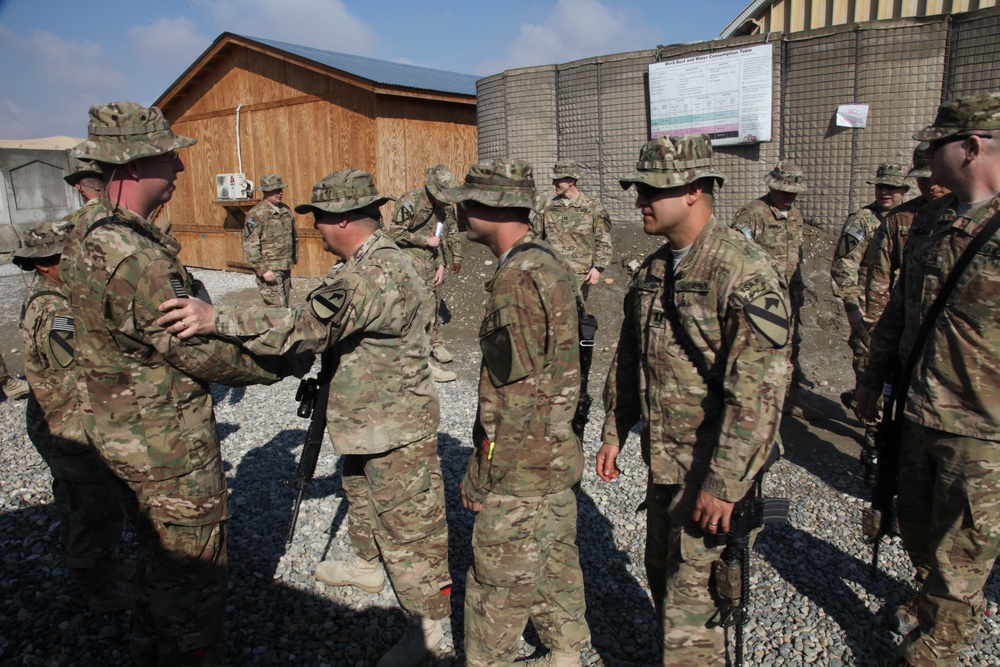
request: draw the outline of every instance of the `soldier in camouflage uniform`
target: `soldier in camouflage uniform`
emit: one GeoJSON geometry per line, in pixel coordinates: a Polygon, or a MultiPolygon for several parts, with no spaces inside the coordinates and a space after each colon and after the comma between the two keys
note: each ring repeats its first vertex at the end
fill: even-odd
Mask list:
{"type": "Polygon", "coordinates": [[[468,573],[465,612],[466,661],[470,667],[492,667],[511,663],[529,617],[550,653],[535,663],[563,667],[580,666],[580,652],[589,644],[583,577],[576,544],[577,504],[573,488],[581,479],[584,461],[581,443],[571,428],[580,393],[579,332],[576,283],[567,263],[528,228],[535,190],[531,167],[523,161],[494,159],[472,165],[463,185],[448,194],[449,200],[459,204],[469,240],[486,245],[499,260],[497,271],[486,287],[489,295],[479,337],[483,352],[479,388],[479,406],[473,432],[473,455],[460,489],[463,506],[477,513],[472,541],[474,562],[468,573]]]}
{"type": "Polygon", "coordinates": [[[75,384],[73,343],[74,331],[68,292],[59,275],[60,254],[74,223],[64,221],[44,222],[26,232],[23,246],[14,253],[13,262],[24,271],[34,271],[38,279],[28,292],[21,310],[20,329],[24,344],[25,373],[32,390],[27,402],[26,427],[28,436],[49,468],[53,478],[52,491],[60,520],[60,532],[66,564],[86,598],[91,612],[102,613],[131,609],[134,604],[133,592],[120,579],[134,576],[134,568],[120,567],[117,551],[124,526],[123,489],[120,481],[112,475],[85,438],[75,384]]]}
{"type": "Polygon", "coordinates": [[[156,324],[157,306],[169,297],[190,292],[192,280],[177,258],[180,247],[176,240],[146,220],[153,211],[171,198],[174,179],[184,168],[177,151],[194,143],[193,139],[175,135],[160,110],[124,101],[90,107],[89,138],[70,151],[74,157],[97,161],[107,181],[105,196],[83,209],[64,248],[59,272],[71,295],[75,351],[74,370],[84,434],[113,473],[128,484],[137,504],[136,531],[140,550],[137,564],[136,607],[132,617],[132,655],[135,665],[215,665],[222,638],[228,568],[226,552],[227,493],[209,381],[232,385],[278,380],[280,373],[245,354],[237,345],[216,340],[178,341],[156,324]]]}
{"type": "MultiPolygon", "coordinates": [[[[440,329],[438,312],[441,304],[439,289],[445,279],[446,268],[450,264],[454,273],[459,272],[462,260],[461,248],[454,206],[443,201],[443,192],[456,185],[454,177],[445,165],[440,164],[426,169],[425,185],[400,197],[397,202],[388,233],[395,242],[411,259],[424,282],[424,293],[427,300],[424,308],[429,324],[432,353],[435,360],[441,363],[450,363],[454,358],[444,345],[440,329]]],[[[434,366],[434,380],[442,382],[454,380],[457,375],[434,366]]]]}
{"type": "Polygon", "coordinates": [[[804,224],[800,214],[793,204],[798,194],[807,190],[802,170],[791,161],[782,161],[762,179],[769,188],[768,194],[746,205],[736,213],[731,225],[763,248],[774,261],[788,286],[790,299],[791,371],[790,385],[784,406],[786,413],[809,419],[819,418],[820,414],[806,402],[799,392],[802,376],[799,360],[801,337],[799,333],[800,311],[804,304],[804,285],[801,272],[801,260],[804,224]]]}
{"type": "Polygon", "coordinates": [[[93,161],[77,161],[76,165],[72,171],[64,177],[64,181],[76,189],[85,204],[101,195],[104,189],[103,172],[93,161]]]}
{"type": "MultiPolygon", "coordinates": [[[[835,296],[841,300],[844,306],[850,328],[848,344],[853,353],[853,365],[856,381],[863,372],[868,353],[870,330],[876,320],[867,315],[862,302],[866,281],[866,267],[862,262],[874,238],[876,229],[881,225],[890,209],[900,204],[909,187],[905,181],[909,166],[901,162],[890,162],[879,164],[875,178],[866,182],[875,186],[875,200],[849,216],[843,227],[831,267],[832,288],[835,296]]],[[[846,408],[853,409],[855,388],[841,393],[841,399],[846,408]]]]}
{"type": "MultiPolygon", "coordinates": [[[[908,552],[929,564],[929,572],[918,593],[917,614],[919,626],[903,639],[897,664],[918,667],[955,665],[962,650],[975,639],[985,605],[982,589],[1000,552],[1000,454],[1000,264],[1000,243],[995,235],[977,254],[952,293],[919,354],[905,403],[899,466],[898,516],[901,535],[908,552]]],[[[923,318],[958,258],[977,234],[1000,210],[1000,93],[953,100],[940,106],[934,123],[913,137],[930,143],[931,178],[953,192],[921,208],[911,226],[901,266],[888,304],[872,335],[871,355],[857,393],[860,414],[874,419],[882,385],[893,358],[902,366],[910,354],[923,318]]]]}
{"type": "Polygon", "coordinates": [[[550,176],[557,195],[545,202],[539,213],[537,227],[541,235],[569,264],[575,275],[581,290],[582,297],[586,300],[589,295],[590,286],[598,282],[601,275],[612,259],[611,220],[605,208],[600,201],[580,191],[576,184],[582,176],[583,168],[577,161],[567,160],[556,163],[550,176]]]}
{"type": "Polygon", "coordinates": [[[437,442],[440,406],[428,365],[430,356],[421,283],[412,263],[380,228],[379,207],[392,198],[380,196],[369,173],[344,169],[329,175],[313,187],[312,203],[296,206],[297,214],[313,213],[326,250],[346,260],[328,274],[324,284],[311,294],[306,306],[293,309],[212,307],[195,300],[171,300],[161,306],[170,312],[160,320],[178,334],[209,333],[232,338],[256,354],[285,355],[324,353],[335,366],[326,412],[328,431],[335,451],[344,457],[343,484],[349,502],[348,521],[351,544],[358,557],[352,562],[324,561],[317,567],[316,578],[330,585],[353,585],[372,593],[382,590],[384,580],[379,556],[386,567],[392,587],[411,620],[401,641],[380,659],[379,667],[418,665],[443,642],[442,620],[449,616],[451,584],[448,565],[448,535],[437,442]]]}
{"type": "Polygon", "coordinates": [[[282,202],[283,192],[287,186],[278,174],[265,174],[260,179],[260,189],[264,197],[246,216],[243,238],[243,247],[246,260],[253,267],[258,287],[265,305],[288,307],[291,284],[290,272],[296,261],[296,239],[293,213],[289,207],[282,202]]]}
{"type": "Polygon", "coordinates": [[[646,234],[665,236],[667,243],[647,257],[631,282],[624,303],[625,315],[615,358],[610,367],[604,392],[606,418],[596,462],[598,475],[607,482],[620,475],[616,460],[630,430],[639,422],[641,454],[649,466],[645,566],[658,619],[663,629],[663,664],[680,666],[722,664],[725,655],[724,630],[710,622],[717,611],[711,586],[712,563],[720,557],[725,543],[715,537],[727,533],[734,503],[748,494],[776,440],[788,374],[789,317],[785,284],[765,251],[735,230],[717,222],[712,211],[714,185],[725,178],[712,164],[712,148],[707,135],[655,138],[642,148],[636,172],[620,180],[623,188],[635,187],[646,234]]]}

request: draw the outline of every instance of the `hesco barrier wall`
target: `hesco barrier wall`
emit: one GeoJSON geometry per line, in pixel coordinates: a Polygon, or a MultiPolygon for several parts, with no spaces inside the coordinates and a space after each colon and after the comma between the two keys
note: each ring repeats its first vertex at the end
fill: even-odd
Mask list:
{"type": "Polygon", "coordinates": [[[931,122],[942,99],[1000,90],[998,46],[1000,42],[1000,8],[959,14],[863,23],[798,33],[748,36],[599,57],[562,64],[512,70],[479,80],[477,95],[480,159],[503,156],[526,159],[534,165],[540,191],[551,192],[547,175],[557,159],[578,159],[589,168],[580,188],[601,198],[616,224],[639,222],[632,195],[625,195],[616,180],[633,169],[641,146],[649,137],[647,69],[650,63],[768,42],[774,43],[772,142],[718,148],[715,155],[728,179],[716,202],[716,215],[727,222],[742,204],[766,192],[761,179],[780,157],[792,159],[805,170],[810,190],[797,199],[806,221],[836,233],[849,213],[872,200],[874,188],[866,183],[880,162],[892,158],[910,159],[915,144],[910,135],[931,122]],[[834,123],[837,106],[852,103],[870,104],[866,129],[840,128],[834,123]]]}

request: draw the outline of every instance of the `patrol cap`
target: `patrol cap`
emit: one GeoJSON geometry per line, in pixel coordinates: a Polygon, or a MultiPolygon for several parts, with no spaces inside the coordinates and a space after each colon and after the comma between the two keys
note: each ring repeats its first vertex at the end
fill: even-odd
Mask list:
{"type": "Polygon", "coordinates": [[[502,158],[496,158],[479,162],[472,165],[465,179],[464,184],[444,193],[443,201],[454,203],[472,200],[487,206],[502,208],[519,208],[532,209],[534,205],[535,190],[532,166],[525,161],[502,158]]]}
{"type": "Polygon", "coordinates": [[[64,177],[64,181],[70,185],[74,185],[83,179],[88,177],[92,178],[103,179],[103,173],[100,167],[92,160],[77,160],[73,169],[64,177]]]}
{"type": "Polygon", "coordinates": [[[914,140],[932,142],[962,132],[980,130],[1000,130],[1000,93],[992,93],[984,95],[954,99],[940,105],[934,122],[929,126],[913,134],[914,140]]]}
{"type": "Polygon", "coordinates": [[[288,187],[286,183],[283,182],[281,177],[277,174],[264,174],[260,179],[260,190],[265,193],[268,193],[288,187]]]}
{"type": "Polygon", "coordinates": [[[565,160],[556,162],[550,175],[550,179],[555,180],[565,178],[571,178],[577,180],[582,179],[583,169],[581,164],[574,160],[565,160]]]}
{"type": "Polygon", "coordinates": [[[649,141],[642,147],[635,171],[619,181],[622,189],[627,189],[636,183],[643,183],[656,188],[664,189],[684,185],[706,177],[718,179],[720,187],[724,182],[725,176],[712,165],[712,148],[710,138],[704,134],[697,135],[671,136],[660,137],[649,141]]]}
{"type": "Polygon", "coordinates": [[[771,172],[764,176],[763,181],[769,188],[780,191],[790,193],[804,193],[807,189],[802,170],[796,165],[790,161],[784,160],[779,162],[771,172]]]}
{"type": "Polygon", "coordinates": [[[12,262],[23,270],[28,271],[33,269],[33,260],[58,255],[62,253],[65,243],[74,227],[74,223],[66,220],[45,221],[29,229],[24,235],[22,246],[13,252],[12,262]]]}
{"type": "Polygon", "coordinates": [[[439,164],[434,166],[427,168],[425,178],[425,186],[430,195],[439,201],[444,201],[445,193],[458,185],[454,176],[445,164],[439,164]]]}
{"type": "Polygon", "coordinates": [[[918,144],[913,153],[913,166],[906,175],[908,179],[911,177],[918,178],[931,178],[929,143],[925,141],[918,144]]]}
{"type": "Polygon", "coordinates": [[[345,169],[330,174],[313,186],[311,203],[301,204],[295,207],[295,212],[302,214],[313,212],[344,213],[368,207],[373,204],[379,206],[396,198],[379,195],[371,175],[364,171],[345,169]]]}
{"type": "Polygon", "coordinates": [[[909,170],[909,164],[898,161],[888,161],[880,164],[877,169],[875,178],[865,181],[871,185],[887,185],[893,187],[909,187],[909,185],[904,181],[909,170]]]}
{"type": "Polygon", "coordinates": [[[174,134],[169,123],[157,107],[144,107],[132,102],[113,102],[91,106],[89,113],[88,138],[70,150],[70,155],[78,159],[88,159],[103,163],[124,164],[141,158],[159,155],[192,145],[197,141],[192,138],[174,134]]]}

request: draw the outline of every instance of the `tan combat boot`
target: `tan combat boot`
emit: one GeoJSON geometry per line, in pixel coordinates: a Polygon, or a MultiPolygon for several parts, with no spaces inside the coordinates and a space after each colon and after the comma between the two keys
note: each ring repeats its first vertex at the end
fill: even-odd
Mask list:
{"type": "Polygon", "coordinates": [[[385,579],[381,564],[377,558],[372,561],[365,561],[359,558],[354,558],[351,562],[329,561],[323,561],[317,567],[315,575],[318,580],[332,586],[354,586],[370,593],[377,593],[383,590],[385,579]]]}
{"type": "Polygon", "coordinates": [[[454,356],[445,348],[443,344],[439,343],[432,346],[432,354],[435,360],[441,363],[449,363],[454,360],[454,356]]]}
{"type": "Polygon", "coordinates": [[[417,667],[423,663],[427,656],[440,648],[444,639],[442,621],[418,617],[413,617],[408,622],[403,637],[386,653],[378,660],[377,667],[417,667]]]}
{"type": "Polygon", "coordinates": [[[581,661],[579,652],[571,653],[552,651],[541,657],[521,662],[512,663],[511,667],[581,667],[581,661]]]}
{"type": "Polygon", "coordinates": [[[7,398],[14,400],[24,397],[29,393],[29,385],[25,380],[11,376],[2,386],[3,391],[7,398]]]}
{"type": "Polygon", "coordinates": [[[457,376],[454,372],[440,368],[434,362],[429,363],[433,380],[440,383],[449,382],[456,380],[457,376]]]}

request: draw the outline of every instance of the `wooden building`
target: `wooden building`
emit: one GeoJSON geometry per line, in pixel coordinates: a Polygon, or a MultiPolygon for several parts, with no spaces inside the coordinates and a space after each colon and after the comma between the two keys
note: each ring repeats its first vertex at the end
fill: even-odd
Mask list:
{"type": "Polygon", "coordinates": [[[764,34],[775,32],[790,33],[845,24],[887,19],[929,16],[978,10],[997,6],[997,0],[753,0],[729,25],[720,35],[725,38],[741,35],[764,34]]]}
{"type": "MultiPolygon", "coordinates": [[[[311,200],[311,186],[329,173],[349,167],[371,172],[380,193],[397,196],[422,185],[426,167],[446,163],[455,174],[464,174],[477,157],[476,77],[225,33],[156,101],[177,132],[197,139],[195,146],[181,151],[186,170],[179,176],[175,193],[162,214],[169,216],[174,236],[183,244],[181,259],[187,265],[218,269],[245,269],[241,244],[242,226],[246,211],[259,201],[259,191],[249,200],[219,200],[216,189],[216,174],[242,173],[257,186],[264,173],[279,173],[287,184],[284,201],[292,206],[311,200]]],[[[292,275],[310,277],[324,275],[331,262],[312,223],[312,216],[295,216],[299,240],[298,263],[292,275]]],[[[383,207],[383,217],[391,217],[392,203],[383,207]]]]}

